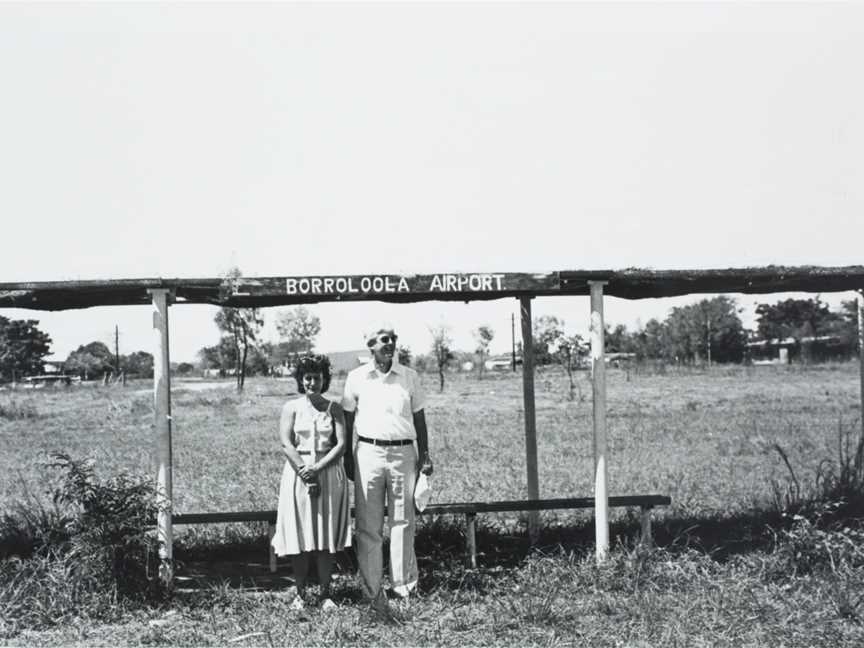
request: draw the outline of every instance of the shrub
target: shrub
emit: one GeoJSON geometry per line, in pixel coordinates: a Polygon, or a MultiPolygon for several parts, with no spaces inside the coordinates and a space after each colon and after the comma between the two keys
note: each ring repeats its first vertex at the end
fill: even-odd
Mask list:
{"type": "Polygon", "coordinates": [[[70,555],[78,561],[80,573],[92,577],[122,595],[149,598],[161,595],[158,577],[158,541],[152,529],[158,511],[155,489],[150,480],[122,474],[102,482],[95,477],[93,462],[78,462],[63,454],[55,454],[52,466],[66,470],[64,482],[54,493],[54,500],[78,510],[70,529],[70,555]]]}
{"type": "Polygon", "coordinates": [[[809,574],[815,572],[841,574],[850,569],[855,570],[864,567],[864,530],[846,521],[825,522],[835,517],[839,504],[826,503],[821,506],[811,518],[798,514],[791,516],[792,523],[789,528],[780,530],[775,541],[775,550],[767,570],[769,576],[785,578],[809,574]]]}
{"type": "Polygon", "coordinates": [[[0,519],[0,546],[4,560],[0,565],[0,636],[9,636],[23,628],[56,624],[71,614],[102,618],[117,611],[119,604],[162,601],[168,593],[159,579],[158,541],[153,531],[157,511],[156,492],[149,480],[123,474],[104,481],[97,479],[92,462],[74,460],[65,454],[54,454],[51,466],[65,471],[61,485],[52,491],[53,508],[20,505],[0,519]]]}

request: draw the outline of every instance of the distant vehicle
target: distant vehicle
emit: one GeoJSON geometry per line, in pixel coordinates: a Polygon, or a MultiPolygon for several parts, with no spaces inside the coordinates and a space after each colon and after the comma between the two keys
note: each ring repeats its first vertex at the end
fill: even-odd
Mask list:
{"type": "MultiPolygon", "coordinates": [[[[77,377],[66,375],[51,374],[49,375],[28,376],[22,378],[21,382],[28,388],[41,388],[47,385],[55,385],[59,384],[66,385],[70,385],[77,377]]],[[[79,377],[76,381],[80,381],[79,377]]]]}
{"type": "MultiPolygon", "coordinates": [[[[490,371],[504,371],[511,370],[512,366],[512,355],[502,355],[498,356],[494,356],[486,360],[484,363],[485,368],[490,371]]],[[[522,358],[518,355],[516,358],[516,365],[518,366],[522,364],[522,358]]]]}

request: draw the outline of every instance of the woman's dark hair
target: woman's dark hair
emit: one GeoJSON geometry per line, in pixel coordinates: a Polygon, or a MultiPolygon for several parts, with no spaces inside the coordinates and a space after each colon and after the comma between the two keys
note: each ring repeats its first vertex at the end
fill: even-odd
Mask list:
{"type": "Polygon", "coordinates": [[[324,355],[309,354],[301,357],[298,361],[295,371],[295,377],[297,384],[299,393],[304,394],[305,390],[303,386],[303,376],[307,373],[320,373],[322,376],[322,382],[321,393],[326,392],[329,388],[331,380],[331,368],[329,358],[324,355]]]}

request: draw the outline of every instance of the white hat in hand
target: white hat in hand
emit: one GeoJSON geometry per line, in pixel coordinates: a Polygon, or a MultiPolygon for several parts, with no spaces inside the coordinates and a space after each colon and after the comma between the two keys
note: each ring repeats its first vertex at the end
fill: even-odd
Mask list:
{"type": "Polygon", "coordinates": [[[432,490],[432,481],[430,477],[423,473],[420,473],[417,478],[414,491],[414,498],[415,508],[422,513],[429,503],[432,490]]]}

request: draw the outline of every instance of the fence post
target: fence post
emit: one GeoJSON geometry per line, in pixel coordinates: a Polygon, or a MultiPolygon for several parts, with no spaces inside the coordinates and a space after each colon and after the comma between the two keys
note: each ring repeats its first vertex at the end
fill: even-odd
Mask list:
{"type": "MultiPolygon", "coordinates": [[[[534,373],[533,332],[532,329],[531,296],[520,296],[521,325],[523,344],[523,393],[528,499],[533,500],[539,499],[539,488],[537,456],[534,373]]],[[[539,535],[539,511],[528,511],[528,525],[529,537],[531,544],[537,543],[539,535]]]]}
{"type": "Polygon", "coordinates": [[[169,588],[173,581],[173,556],[172,499],[173,495],[172,476],[172,440],[170,384],[169,334],[168,325],[168,289],[149,289],[153,303],[154,353],[154,388],[157,482],[157,534],[160,560],[159,577],[169,588]]]}
{"type": "Polygon", "coordinates": [[[603,286],[608,282],[602,281],[589,281],[591,296],[591,309],[590,330],[592,370],[594,453],[595,479],[594,483],[595,505],[595,554],[598,562],[605,560],[608,551],[609,541],[606,448],[606,393],[605,370],[605,329],[603,313],[603,286]]]}

